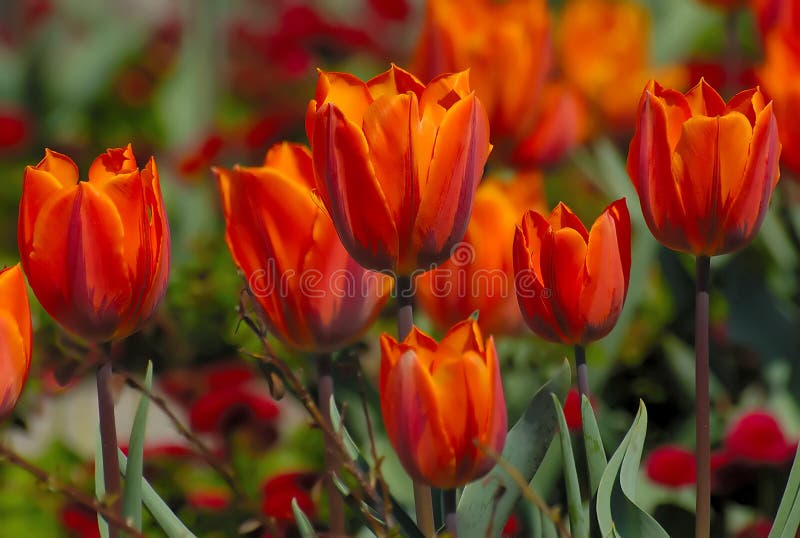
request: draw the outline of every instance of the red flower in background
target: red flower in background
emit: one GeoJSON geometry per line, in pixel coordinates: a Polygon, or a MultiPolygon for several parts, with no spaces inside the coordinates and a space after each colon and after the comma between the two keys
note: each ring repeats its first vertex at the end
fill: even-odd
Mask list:
{"type": "Polygon", "coordinates": [[[751,411],[739,417],[726,434],[723,445],[725,454],[730,458],[758,464],[759,463],[780,465],[785,463],[793,457],[797,444],[788,441],[780,425],[773,415],[765,411],[751,411]]]}
{"type": "Polygon", "coordinates": [[[97,515],[96,513],[76,503],[70,503],[62,508],[59,517],[61,523],[70,538],[100,538],[97,515]]]}
{"type": "Polygon", "coordinates": [[[276,520],[279,525],[293,524],[295,519],[292,507],[292,499],[296,500],[299,507],[311,520],[315,517],[316,505],[311,496],[311,489],[319,478],[316,474],[305,472],[288,472],[271,477],[265,481],[262,487],[263,496],[262,507],[262,513],[276,520]]]}
{"type": "Polygon", "coordinates": [[[0,109],[0,152],[20,147],[25,143],[29,135],[30,130],[28,117],[23,111],[13,108],[4,107],[0,109]]]}
{"type": "Polygon", "coordinates": [[[695,457],[694,453],[680,446],[669,445],[657,448],[650,453],[645,462],[646,474],[650,480],[660,485],[671,488],[677,488],[695,484],[697,475],[695,457]]]}

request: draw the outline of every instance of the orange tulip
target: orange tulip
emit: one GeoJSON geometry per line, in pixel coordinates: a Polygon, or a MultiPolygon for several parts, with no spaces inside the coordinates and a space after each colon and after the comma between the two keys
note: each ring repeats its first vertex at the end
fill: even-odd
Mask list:
{"type": "Polygon", "coordinates": [[[560,202],[548,218],[534,211],[528,211],[517,228],[514,240],[514,262],[518,301],[524,318],[534,333],[547,340],[572,345],[583,345],[603,337],[613,328],[622,310],[628,287],[630,268],[630,219],[625,200],[621,199],[610,204],[595,222],[589,233],[578,218],[566,205],[560,202]]]}
{"type": "Polygon", "coordinates": [[[506,411],[497,355],[492,336],[485,343],[476,322],[470,318],[456,325],[447,333],[439,344],[415,327],[402,343],[384,333],[381,338],[382,356],[380,378],[381,409],[388,436],[406,471],[415,481],[441,488],[452,488],[461,486],[486,474],[495,462],[482,451],[481,444],[500,453],[505,442],[507,422],[506,411]]]}
{"type": "Polygon", "coordinates": [[[155,161],[151,158],[145,168],[139,170],[130,145],[126,148],[110,149],[95,160],[89,170],[89,181],[79,181],[78,168],[70,157],[48,150],[39,165],[26,167],[18,224],[18,240],[22,263],[30,285],[45,310],[66,329],[87,339],[101,342],[122,338],[136,331],[155,312],[166,291],[170,260],[169,228],[163,204],[155,161]]]}
{"type": "Polygon", "coordinates": [[[409,275],[417,269],[427,270],[448,258],[453,245],[460,241],[467,227],[474,193],[490,150],[488,120],[480,102],[470,90],[466,72],[440,76],[426,86],[403,69],[393,66],[389,70],[365,83],[350,74],[320,72],[315,99],[310,102],[306,118],[306,130],[312,146],[317,192],[333,221],[345,248],[363,267],[409,275]]]}
{"type": "Polygon", "coordinates": [[[711,256],[735,251],[747,245],[758,231],[779,177],[780,144],[772,103],[767,104],[758,88],[736,94],[727,104],[711,86],[702,81],[686,94],[663,88],[652,80],[646,87],[640,102],[636,132],[630,145],[627,169],[637,191],[646,223],[657,240],[672,249],[700,256],[711,256]]]}
{"type": "Polygon", "coordinates": [[[686,70],[676,66],[652,67],[649,59],[650,19],[648,12],[638,3],[627,0],[616,1],[602,0],[569,0],[565,6],[560,23],[560,58],[564,76],[579,89],[588,101],[593,104],[601,122],[618,129],[632,128],[635,120],[635,103],[643,84],[654,76],[678,87],[686,82],[686,70]]]}
{"type": "Polygon", "coordinates": [[[470,69],[470,81],[488,113],[493,135],[503,137],[530,132],[538,110],[537,102],[551,63],[550,18],[545,0],[510,0],[502,2],[491,0],[432,0],[426,3],[425,20],[411,69],[427,80],[442,72],[470,69]]]}
{"type": "Polygon", "coordinates": [[[766,93],[772,98],[782,147],[781,163],[792,169],[795,173],[800,174],[800,81],[796,75],[800,70],[800,40],[792,34],[775,31],[767,35],[765,42],[765,64],[758,69],[757,74],[766,93]]]}
{"type": "Polygon", "coordinates": [[[32,333],[30,309],[24,277],[19,265],[0,270],[0,419],[7,417],[13,409],[24,387],[30,368],[32,345],[32,333]]]}
{"type": "Polygon", "coordinates": [[[282,142],[268,150],[262,167],[235,167],[231,170],[216,168],[226,223],[226,240],[234,261],[243,273],[249,288],[262,310],[269,330],[290,347],[304,351],[326,352],[338,349],[358,338],[370,325],[385,302],[390,281],[388,277],[367,271],[352,259],[341,244],[330,220],[315,203],[312,194],[314,183],[311,156],[306,147],[282,142]]]}
{"type": "Polygon", "coordinates": [[[513,234],[519,215],[529,208],[540,208],[544,206],[544,191],[541,174],[533,172],[519,173],[510,182],[490,177],[483,181],[477,190],[471,219],[462,243],[448,261],[417,279],[417,296],[422,307],[432,318],[437,328],[443,332],[456,323],[479,311],[478,324],[488,334],[515,333],[524,326],[514,290],[513,249],[513,234]]]}

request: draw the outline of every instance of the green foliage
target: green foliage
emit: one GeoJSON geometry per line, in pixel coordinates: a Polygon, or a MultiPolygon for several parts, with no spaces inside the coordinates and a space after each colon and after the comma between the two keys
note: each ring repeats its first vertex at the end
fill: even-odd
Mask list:
{"type": "Polygon", "coordinates": [[[562,465],[566,487],[567,503],[569,515],[571,534],[574,538],[589,538],[589,523],[588,510],[582,502],[578,474],[572,449],[570,434],[561,404],[555,395],[551,394],[559,426],[559,435],[562,457],[562,465]]]}

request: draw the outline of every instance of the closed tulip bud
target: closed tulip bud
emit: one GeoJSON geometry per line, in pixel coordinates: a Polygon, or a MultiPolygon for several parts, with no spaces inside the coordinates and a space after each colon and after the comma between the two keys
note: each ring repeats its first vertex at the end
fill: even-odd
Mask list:
{"type": "Polygon", "coordinates": [[[583,345],[603,337],[613,328],[622,310],[628,287],[630,268],[630,218],[624,199],[619,199],[607,207],[588,232],[576,215],[562,202],[554,209],[548,218],[534,211],[528,211],[517,228],[514,243],[514,262],[518,302],[524,318],[533,332],[549,341],[572,345],[583,345]]]}
{"type": "Polygon", "coordinates": [[[408,474],[416,481],[440,488],[455,488],[481,477],[493,467],[494,461],[482,448],[487,447],[498,453],[502,451],[506,437],[507,417],[497,355],[492,336],[484,342],[476,322],[470,318],[452,327],[439,344],[415,327],[402,343],[384,333],[381,338],[381,353],[380,391],[382,415],[389,438],[408,474]]]}
{"type": "Polygon", "coordinates": [[[686,94],[663,88],[653,81],[647,84],[640,102],[636,132],[630,146],[627,165],[628,173],[637,191],[645,221],[656,239],[669,248],[699,256],[711,256],[733,252],[746,246],[758,232],[779,177],[778,163],[781,149],[772,103],[767,103],[758,88],[736,94],[727,104],[711,86],[702,81],[686,94]]]}
{"type": "Polygon", "coordinates": [[[474,194],[490,149],[488,119],[482,105],[470,89],[466,72],[439,76],[426,86],[406,71],[392,65],[390,70],[365,83],[350,74],[320,72],[315,99],[310,102],[306,117],[306,131],[312,147],[317,193],[333,221],[342,243],[355,260],[368,269],[406,275],[418,270],[427,270],[447,259],[453,246],[463,237],[469,218],[474,194]]]}
{"type": "Polygon", "coordinates": [[[235,263],[243,273],[249,288],[262,311],[269,330],[290,347],[303,351],[326,352],[336,350],[358,338],[370,325],[387,299],[391,282],[388,277],[367,271],[352,259],[341,244],[332,223],[311,197],[314,182],[310,152],[304,146],[282,143],[269,149],[262,167],[235,167],[231,170],[216,169],[226,224],[226,241],[235,263]]]}
{"type": "Polygon", "coordinates": [[[494,335],[516,333],[524,327],[514,288],[513,247],[513,232],[517,224],[518,215],[527,209],[543,207],[545,198],[541,174],[534,172],[518,173],[510,182],[490,177],[483,181],[477,190],[471,220],[463,240],[449,260],[416,280],[419,303],[442,332],[479,310],[478,322],[483,331],[494,335]]]}
{"type": "Polygon", "coordinates": [[[128,147],[108,150],[94,161],[89,171],[88,181],[80,181],[77,167],[70,157],[48,150],[39,165],[26,167],[18,224],[18,241],[22,264],[31,287],[45,310],[67,330],[89,340],[101,342],[122,338],[134,332],[154,314],[166,291],[170,261],[170,237],[155,161],[151,158],[143,170],[138,168],[132,149],[128,147]]]}
{"type": "Polygon", "coordinates": [[[20,265],[0,270],[0,420],[6,417],[10,414],[19,398],[29,373],[32,348],[32,336],[31,317],[26,285],[20,265]]]}

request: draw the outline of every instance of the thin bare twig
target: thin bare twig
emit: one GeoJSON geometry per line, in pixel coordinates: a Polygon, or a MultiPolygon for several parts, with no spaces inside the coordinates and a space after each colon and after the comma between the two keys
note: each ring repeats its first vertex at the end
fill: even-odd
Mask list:
{"type": "Polygon", "coordinates": [[[389,500],[388,487],[382,474],[381,467],[383,459],[378,457],[374,436],[374,432],[367,402],[366,390],[364,384],[363,373],[359,358],[355,357],[357,368],[358,389],[363,408],[370,444],[370,448],[375,467],[374,470],[375,476],[380,484],[386,520],[387,520],[387,526],[391,527],[390,521],[391,521],[392,508],[389,500]]]}
{"type": "Polygon", "coordinates": [[[234,471],[230,465],[223,461],[184,424],[170,408],[165,399],[149,390],[129,372],[122,371],[118,373],[124,377],[127,384],[144,395],[166,415],[180,435],[186,439],[195,449],[202,459],[215,471],[219,474],[237,499],[244,502],[249,511],[254,513],[256,518],[261,524],[272,532],[276,532],[273,522],[259,510],[255,502],[238,483],[234,471]]]}
{"type": "Polygon", "coordinates": [[[63,495],[75,502],[103,516],[110,525],[134,538],[145,538],[144,534],[132,527],[114,510],[106,504],[80,491],[73,486],[57,478],[48,472],[22,457],[7,445],[0,443],[0,459],[4,459],[27,472],[46,485],[49,490],[63,495]]]}

